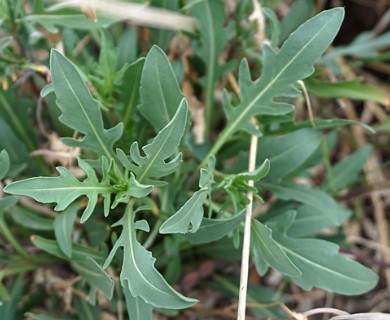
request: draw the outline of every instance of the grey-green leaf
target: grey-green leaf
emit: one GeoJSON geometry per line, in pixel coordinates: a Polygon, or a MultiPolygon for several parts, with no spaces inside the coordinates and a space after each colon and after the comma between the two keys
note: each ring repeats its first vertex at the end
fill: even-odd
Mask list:
{"type": "Polygon", "coordinates": [[[320,131],[312,129],[302,129],[283,136],[275,137],[273,136],[260,139],[258,150],[258,163],[261,163],[265,159],[269,159],[271,168],[266,178],[267,181],[274,181],[285,177],[293,172],[307,160],[319,146],[321,142],[321,135],[320,131]]]}
{"type": "Polygon", "coordinates": [[[150,144],[149,144],[141,148],[145,152],[145,157],[140,154],[138,143],[134,142],[131,146],[130,151],[130,160],[121,149],[117,149],[118,158],[124,167],[130,171],[134,172],[138,181],[141,183],[148,183],[152,181],[151,178],[163,177],[175,171],[181,163],[181,154],[179,154],[170,161],[166,162],[168,158],[172,156],[176,151],[179,145],[185,129],[188,111],[187,101],[183,98],[174,116],[170,121],[157,135],[150,144]]]}
{"type": "Polygon", "coordinates": [[[128,288],[127,286],[123,287],[123,291],[126,301],[127,310],[130,319],[141,320],[151,320],[152,318],[152,313],[153,309],[151,305],[146,303],[142,298],[138,297],[133,297],[128,288]]]}
{"type": "Polygon", "coordinates": [[[245,59],[241,64],[239,72],[239,80],[241,96],[241,103],[237,106],[233,107],[225,96],[224,107],[228,122],[210,153],[215,154],[232,135],[239,130],[244,130],[252,134],[259,133],[251,122],[252,116],[265,115],[278,116],[290,113],[294,110],[293,105],[275,101],[275,98],[296,96],[298,93],[294,85],[297,81],[307,77],[314,71],[313,65],[333,40],[339,30],[345,11],[341,8],[336,8],[324,11],[307,21],[291,34],[277,53],[268,46],[264,46],[264,58],[261,78],[254,82],[251,79],[249,67],[245,59]]]}
{"type": "Polygon", "coordinates": [[[115,154],[112,149],[115,142],[121,137],[124,125],[120,124],[108,130],[104,128],[100,106],[98,101],[93,99],[86,85],[74,65],[66,58],[57,51],[53,49],[51,52],[50,66],[53,86],[57,100],[57,104],[62,113],[59,119],[63,124],[85,135],[82,140],[78,140],[70,138],[63,139],[65,143],[71,146],[81,147],[92,151],[100,156],[104,156],[108,159],[115,158],[115,154]]]}
{"type": "Polygon", "coordinates": [[[158,132],[171,121],[175,114],[180,103],[184,97],[181,92],[172,68],[170,63],[163,50],[156,46],[153,46],[146,58],[142,74],[140,91],[141,103],[138,108],[143,115],[153,126],[158,132]]]}
{"type": "Polygon", "coordinates": [[[195,233],[199,228],[201,224],[204,212],[203,204],[207,197],[207,189],[205,188],[194,193],[192,197],[173,215],[161,225],[159,232],[163,234],[178,233],[195,233]],[[193,227],[189,228],[190,224],[193,227]]]}
{"type": "Polygon", "coordinates": [[[283,43],[291,33],[312,16],[314,8],[314,0],[298,0],[293,3],[286,17],[282,20],[280,28],[281,28],[280,43],[283,43]]]}
{"type": "Polygon", "coordinates": [[[212,219],[204,218],[201,223],[200,227],[196,233],[190,233],[186,234],[186,238],[193,244],[201,244],[216,241],[222,238],[239,226],[245,217],[245,209],[239,213],[229,218],[221,219],[212,219]]]}
{"type": "Polygon", "coordinates": [[[38,248],[55,256],[65,260],[72,261],[84,260],[88,256],[94,260],[100,263],[106,258],[106,252],[101,251],[97,251],[93,249],[76,244],[72,244],[72,259],[65,255],[59,246],[56,240],[51,240],[43,238],[39,236],[33,236],[31,239],[32,243],[38,248]]]}
{"type": "Polygon", "coordinates": [[[257,269],[260,271],[260,275],[264,275],[269,266],[288,276],[295,277],[300,276],[301,274],[300,270],[295,266],[278,244],[272,237],[272,230],[260,222],[252,218],[252,223],[251,228],[253,251],[254,256],[257,269]]]}
{"type": "Polygon", "coordinates": [[[66,208],[62,213],[58,214],[54,220],[54,230],[55,236],[59,246],[63,252],[67,257],[71,258],[72,254],[72,238],[73,226],[77,216],[77,212],[79,208],[79,203],[75,203],[66,208]]]}
{"type": "Polygon", "coordinates": [[[322,215],[329,223],[331,225],[340,225],[350,214],[348,210],[338,205],[332,197],[326,193],[318,189],[311,188],[307,186],[294,184],[286,182],[281,183],[277,183],[260,182],[261,187],[274,193],[281,199],[286,200],[295,200],[310,206],[311,210],[316,211],[318,215],[322,215]]]}
{"type": "Polygon", "coordinates": [[[0,53],[10,44],[13,39],[13,37],[11,36],[10,36],[0,39],[0,53]]]}
{"type": "Polygon", "coordinates": [[[140,96],[140,89],[141,77],[143,70],[145,60],[146,59],[142,58],[129,65],[124,73],[121,88],[121,101],[123,105],[121,112],[122,117],[122,121],[124,125],[125,130],[129,131],[132,118],[139,102],[140,96]]]}
{"type": "Polygon", "coordinates": [[[353,154],[347,157],[339,162],[333,167],[331,172],[328,172],[325,180],[322,185],[322,189],[328,192],[335,192],[344,188],[357,181],[358,175],[362,170],[365,163],[373,151],[371,146],[367,146],[362,148],[353,154]]]}
{"type": "Polygon", "coordinates": [[[97,289],[100,289],[109,300],[112,298],[114,287],[114,281],[91,257],[87,256],[84,260],[74,261],[72,263],[73,268],[79,273],[81,277],[87,281],[91,287],[89,296],[89,300],[94,303],[96,296],[97,289]]]}
{"type": "Polygon", "coordinates": [[[7,151],[6,150],[2,150],[0,153],[0,180],[1,180],[5,177],[8,172],[10,168],[10,159],[7,151]]]}
{"type": "Polygon", "coordinates": [[[39,215],[35,212],[30,211],[20,206],[14,206],[10,212],[10,216],[16,224],[32,230],[49,231],[53,230],[53,219],[39,215]]]}
{"type": "Polygon", "coordinates": [[[185,297],[174,290],[165,280],[162,275],[158,272],[154,266],[155,260],[152,256],[151,252],[147,251],[136,239],[136,234],[134,218],[135,214],[130,204],[129,204],[124,215],[114,226],[122,226],[122,232],[109,255],[104,265],[104,269],[110,264],[117,250],[122,246],[124,251],[123,258],[123,263],[122,270],[120,275],[121,285],[128,288],[132,296],[141,298],[147,303],[157,308],[165,308],[180,309],[189,307],[195,304],[196,300],[185,297]]]}
{"type": "MultiPolygon", "coordinates": [[[[42,203],[58,203],[54,210],[61,211],[65,209],[80,196],[84,195],[88,197],[89,201],[87,206],[81,218],[81,222],[86,221],[92,213],[97,203],[98,195],[102,194],[106,202],[110,202],[110,196],[111,192],[110,185],[106,183],[99,182],[95,172],[89,164],[80,158],[78,160],[79,167],[84,170],[87,176],[82,182],[75,178],[69,170],[63,167],[57,167],[57,171],[61,174],[57,177],[40,177],[30,178],[25,180],[13,182],[4,189],[5,192],[13,194],[29,196],[42,203]]],[[[108,209],[110,206],[104,206],[108,209]]]]}
{"type": "Polygon", "coordinates": [[[339,254],[337,245],[326,241],[314,239],[295,239],[286,235],[286,230],[274,230],[273,234],[275,240],[290,259],[294,265],[298,267],[302,274],[300,277],[294,277],[293,281],[306,290],[310,290],[314,287],[318,287],[328,291],[348,295],[357,295],[369,291],[376,285],[378,278],[376,274],[371,270],[358,263],[339,254]]]}

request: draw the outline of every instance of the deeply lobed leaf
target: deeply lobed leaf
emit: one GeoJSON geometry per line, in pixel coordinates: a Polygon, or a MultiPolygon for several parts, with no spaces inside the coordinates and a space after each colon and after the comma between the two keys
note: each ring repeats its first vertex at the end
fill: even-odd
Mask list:
{"type": "Polygon", "coordinates": [[[295,82],[309,76],[314,70],[313,65],[329,45],[337,34],[344,16],[344,10],[341,8],[335,8],[321,13],[309,20],[292,33],[283,45],[278,53],[274,52],[269,46],[264,46],[264,67],[261,78],[255,82],[251,82],[249,67],[245,60],[241,63],[239,76],[240,82],[241,98],[241,102],[236,108],[229,105],[225,105],[225,109],[228,120],[227,130],[235,131],[240,130],[245,130],[252,133],[256,131],[250,121],[253,116],[260,115],[281,115],[293,111],[293,106],[274,101],[275,97],[296,95],[296,91],[293,86],[295,82]]]}
{"type": "Polygon", "coordinates": [[[175,152],[179,145],[185,129],[188,111],[187,102],[183,98],[174,116],[170,121],[157,135],[150,144],[143,147],[142,148],[146,156],[141,156],[137,142],[134,142],[131,146],[129,159],[121,149],[117,149],[118,158],[124,167],[130,171],[135,173],[138,181],[142,183],[154,181],[150,178],[156,178],[165,176],[175,171],[181,163],[181,155],[180,153],[172,159],[168,160],[175,152]]]}
{"type": "Polygon", "coordinates": [[[56,50],[52,50],[50,62],[50,66],[54,91],[57,99],[56,102],[62,113],[59,119],[63,124],[85,135],[82,140],[78,140],[70,138],[64,138],[63,140],[67,145],[80,147],[92,151],[98,155],[107,157],[109,159],[116,157],[113,148],[114,143],[121,137],[123,130],[123,126],[121,123],[110,129],[106,130],[103,124],[103,120],[99,104],[97,100],[93,99],[86,85],[74,65],[56,50]]]}
{"type": "Polygon", "coordinates": [[[180,309],[189,307],[195,304],[197,301],[183,296],[174,290],[157,270],[154,266],[155,259],[150,252],[145,249],[136,239],[136,228],[135,215],[137,211],[133,211],[132,204],[129,204],[124,215],[114,226],[122,226],[122,232],[109,255],[104,265],[104,269],[110,264],[115,254],[120,247],[124,249],[122,270],[120,276],[122,286],[128,289],[134,298],[142,298],[146,303],[158,308],[167,308],[180,309]]]}
{"type": "Polygon", "coordinates": [[[78,160],[79,167],[88,175],[82,182],[75,178],[69,170],[63,167],[57,167],[57,171],[61,174],[57,177],[40,177],[30,178],[25,180],[13,182],[4,188],[7,193],[19,195],[23,195],[31,197],[37,201],[44,203],[57,203],[55,210],[60,211],[65,209],[78,198],[83,195],[88,197],[88,204],[81,218],[81,222],[86,221],[91,215],[97,203],[99,193],[104,197],[105,205],[105,214],[108,215],[110,200],[111,188],[110,184],[106,181],[99,182],[95,172],[89,164],[80,158],[78,160]]]}

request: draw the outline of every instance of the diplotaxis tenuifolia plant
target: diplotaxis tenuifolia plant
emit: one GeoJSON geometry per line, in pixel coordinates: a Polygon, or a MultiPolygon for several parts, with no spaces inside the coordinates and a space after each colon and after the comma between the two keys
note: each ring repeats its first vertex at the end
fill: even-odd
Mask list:
{"type": "MultiPolygon", "coordinates": [[[[294,101],[303,95],[297,81],[305,80],[309,89],[315,91],[317,73],[313,74],[318,60],[327,68],[335,67],[322,56],[337,35],[344,16],[343,8],[330,9],[311,17],[313,7],[310,0],[298,20],[280,22],[272,9],[265,6],[261,8],[269,41],[260,48],[253,33],[256,23],[247,20],[253,4],[249,1],[238,2],[235,7],[236,20],[227,16],[224,1],[189,1],[185,6],[181,1],[151,1],[153,5],[188,14],[193,18],[176,13],[194,28],[178,36],[163,26],[129,17],[130,21],[153,27],[127,26],[126,15],[115,16],[105,15],[102,6],[74,8],[64,0],[49,7],[42,0],[25,10],[20,9],[22,1],[2,5],[15,15],[9,16],[10,28],[37,28],[35,32],[57,35],[57,49],[50,49],[49,69],[31,64],[26,67],[46,74],[50,81],[32,79],[33,89],[42,88],[37,101],[39,139],[24,125],[27,120],[3,103],[0,120],[2,134],[8,133],[8,142],[0,138],[0,175],[5,185],[4,196],[0,200],[0,233],[12,248],[1,260],[4,267],[0,289],[2,319],[22,319],[24,314],[33,319],[98,319],[104,314],[111,314],[118,319],[152,319],[153,312],[175,317],[181,310],[193,307],[199,299],[181,280],[189,264],[197,265],[197,259],[241,260],[241,250],[247,250],[259,275],[265,276],[270,268],[280,273],[286,283],[293,282],[306,291],[317,288],[345,295],[358,295],[370,290],[377,284],[377,276],[372,270],[341,254],[336,243],[316,236],[321,230],[342,225],[352,213],[337,203],[332,196],[355,181],[370,153],[370,148],[361,149],[348,160],[352,163],[348,176],[343,176],[343,163],[339,162],[339,175],[327,174],[322,185],[317,187],[296,183],[297,177],[309,177],[309,170],[322,162],[336,137],[334,129],[359,123],[345,119],[314,119],[297,122],[294,101]],[[43,133],[56,132],[61,139],[54,140],[65,149],[47,151],[58,164],[62,155],[69,160],[56,167],[53,175],[45,159],[29,157],[29,152],[42,148],[43,133]],[[46,269],[44,276],[52,288],[62,288],[66,297],[39,289],[39,281],[31,289],[38,296],[35,300],[28,294],[24,299],[29,303],[15,304],[23,295],[24,282],[28,274],[46,269]],[[67,308],[62,314],[54,307],[62,298],[67,308]],[[22,233],[9,228],[10,224],[23,225],[22,233]],[[229,58],[227,46],[241,61],[229,58]],[[204,130],[196,133],[192,126],[203,126],[204,130]],[[69,150],[76,151],[77,159],[70,157],[69,150]],[[142,36],[150,40],[140,43],[137,39],[142,36]],[[236,70],[239,85],[234,89],[236,70]],[[11,285],[7,280],[10,276],[15,280],[11,285]],[[96,60],[96,45],[100,51],[96,60]]],[[[255,303],[283,300],[268,288],[245,287],[240,319],[244,319],[246,292],[255,303]],[[263,290],[257,301],[252,290],[263,290]]],[[[236,268],[233,272],[211,278],[206,286],[229,290],[234,297],[239,292],[236,268]]],[[[15,52],[9,46],[13,38],[2,39],[3,57],[21,68],[27,64],[27,54],[18,63],[15,52]]],[[[255,316],[283,317],[283,310],[266,306],[250,310],[255,316]]],[[[48,40],[38,36],[37,45],[42,46],[48,40]]],[[[12,96],[7,93],[0,100],[12,101],[12,96]]],[[[242,271],[244,282],[248,269],[242,271]]]]}

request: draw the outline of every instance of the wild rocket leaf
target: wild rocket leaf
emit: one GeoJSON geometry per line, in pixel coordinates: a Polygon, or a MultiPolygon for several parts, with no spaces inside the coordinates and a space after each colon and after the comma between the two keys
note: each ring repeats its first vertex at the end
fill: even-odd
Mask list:
{"type": "Polygon", "coordinates": [[[63,167],[56,167],[61,176],[53,177],[37,177],[11,183],[3,190],[11,194],[30,196],[37,201],[44,203],[58,203],[54,210],[61,211],[65,209],[78,198],[83,195],[88,197],[88,204],[81,218],[81,222],[86,221],[91,215],[97,203],[99,193],[104,197],[105,207],[105,214],[108,215],[110,201],[111,187],[107,178],[103,178],[102,182],[99,182],[95,172],[89,164],[80,158],[78,160],[79,167],[84,170],[87,176],[83,181],[79,181],[69,170],[63,167]]]}
{"type": "Polygon", "coordinates": [[[282,20],[280,28],[281,28],[280,42],[283,43],[291,33],[312,16],[314,8],[314,0],[298,0],[294,2],[285,18],[282,20]]]}
{"type": "Polygon", "coordinates": [[[195,47],[197,53],[204,61],[206,65],[206,76],[204,80],[204,85],[206,92],[206,112],[207,130],[210,130],[211,121],[213,109],[214,95],[214,91],[217,80],[222,72],[222,68],[218,61],[222,50],[231,35],[231,28],[224,28],[223,26],[225,18],[225,6],[224,1],[218,0],[211,1],[205,0],[195,2],[195,3],[191,8],[192,15],[197,19],[202,42],[200,46],[195,47]]]}
{"type": "Polygon", "coordinates": [[[83,140],[78,140],[70,138],[64,138],[63,140],[67,145],[81,147],[85,149],[90,150],[99,155],[107,157],[107,159],[115,158],[115,154],[113,150],[114,143],[121,137],[124,125],[120,124],[108,130],[104,128],[102,115],[100,106],[97,100],[93,99],[86,85],[77,70],[71,62],[57,51],[53,49],[51,53],[50,66],[53,86],[57,100],[56,101],[62,113],[59,119],[62,123],[84,135],[83,140]]]}
{"type": "Polygon", "coordinates": [[[181,163],[181,155],[180,153],[172,159],[169,159],[175,152],[180,142],[185,130],[188,110],[187,103],[183,98],[175,114],[168,124],[160,131],[150,144],[147,145],[142,148],[146,156],[141,156],[138,144],[136,141],[131,146],[129,159],[121,149],[117,149],[118,158],[124,167],[130,171],[135,173],[137,180],[141,183],[154,183],[151,179],[165,176],[175,171],[181,163]]]}
{"type": "Polygon", "coordinates": [[[201,169],[201,176],[199,184],[200,189],[193,194],[181,208],[161,225],[159,232],[163,234],[178,233],[193,233],[197,232],[201,224],[203,218],[204,212],[203,205],[207,197],[209,190],[209,181],[211,178],[210,174],[206,169],[201,169]]]}
{"type": "Polygon", "coordinates": [[[129,290],[131,294],[134,298],[142,298],[146,303],[158,308],[165,308],[180,309],[189,307],[195,304],[197,301],[183,296],[174,290],[165,280],[162,275],[158,272],[154,266],[155,260],[152,256],[151,252],[147,251],[136,239],[136,228],[134,219],[136,213],[133,209],[131,204],[129,204],[124,215],[114,226],[122,226],[122,232],[109,255],[104,265],[104,269],[110,264],[115,254],[120,247],[123,247],[123,261],[122,270],[120,276],[121,285],[129,290]]]}
{"type": "Polygon", "coordinates": [[[340,190],[345,187],[353,183],[357,180],[359,174],[362,170],[365,163],[371,154],[372,152],[372,147],[366,146],[353,154],[347,157],[339,162],[332,168],[332,173],[329,172],[323,184],[322,185],[322,189],[329,192],[334,192],[340,190]]]}
{"type": "Polygon", "coordinates": [[[114,285],[114,280],[102,269],[100,265],[95,262],[92,258],[87,256],[85,259],[77,261],[72,261],[72,267],[79,273],[82,278],[88,282],[91,288],[88,297],[92,304],[95,304],[97,289],[100,289],[108,299],[111,299],[113,295],[114,285]]]}
{"type": "Polygon", "coordinates": [[[201,244],[216,241],[222,238],[227,235],[237,227],[238,227],[245,217],[245,209],[239,213],[229,218],[219,219],[212,219],[204,218],[197,232],[195,233],[187,233],[186,238],[193,244],[201,244]]]}
{"type": "Polygon", "coordinates": [[[142,298],[138,297],[133,297],[127,287],[124,287],[123,290],[126,301],[127,310],[130,319],[143,320],[148,320],[152,319],[152,313],[153,309],[151,305],[146,303],[145,302],[142,298]]]}
{"type": "Polygon", "coordinates": [[[320,131],[312,129],[302,129],[283,136],[277,136],[265,137],[260,140],[258,150],[258,162],[260,163],[265,159],[269,159],[270,163],[270,171],[265,179],[268,181],[274,181],[285,177],[301,166],[314,152],[319,147],[321,140],[321,135],[320,131]]]}
{"type": "Polygon", "coordinates": [[[228,122],[210,153],[216,153],[227,140],[238,130],[245,130],[252,134],[258,134],[258,130],[251,124],[251,118],[258,115],[280,116],[293,112],[293,105],[274,101],[275,98],[297,95],[297,91],[293,85],[298,81],[309,76],[314,70],[313,65],[333,40],[338,31],[344,16],[344,9],[336,8],[324,11],[307,21],[291,34],[277,53],[268,46],[264,46],[264,66],[260,79],[254,82],[251,79],[248,63],[244,60],[240,65],[239,76],[239,81],[241,96],[241,103],[233,108],[225,94],[224,101],[224,107],[228,122]]]}
{"type": "Polygon", "coordinates": [[[302,275],[299,270],[292,262],[278,244],[273,238],[271,229],[253,218],[251,227],[252,231],[251,234],[254,258],[255,258],[256,269],[259,271],[260,275],[264,275],[266,272],[269,266],[288,276],[296,277],[302,275]]]}
{"type": "Polygon", "coordinates": [[[328,291],[348,295],[357,295],[369,291],[376,285],[378,278],[376,274],[371,270],[354,261],[343,256],[338,253],[338,246],[332,243],[326,241],[314,239],[299,239],[293,238],[287,235],[287,231],[295,217],[295,213],[291,212],[282,217],[277,224],[272,226],[274,238],[285,253],[295,266],[301,271],[302,275],[291,279],[305,290],[310,290],[314,287],[318,287],[328,291]]]}
{"type": "Polygon", "coordinates": [[[129,66],[128,66],[123,75],[123,79],[121,87],[121,100],[123,104],[121,111],[122,119],[124,126],[125,130],[130,131],[129,126],[131,122],[131,118],[133,115],[139,102],[140,95],[139,91],[142,72],[144,65],[145,59],[141,58],[136,61],[129,66]]]}
{"type": "Polygon", "coordinates": [[[58,214],[54,220],[54,231],[58,244],[65,255],[71,258],[72,254],[72,236],[73,226],[77,216],[77,212],[79,208],[79,203],[75,203],[66,208],[62,213],[58,214]]]}
{"type": "Polygon", "coordinates": [[[10,168],[10,159],[7,151],[6,150],[2,150],[0,153],[0,180],[1,180],[5,177],[8,172],[10,168]]]}
{"type": "Polygon", "coordinates": [[[260,182],[261,187],[276,194],[280,199],[287,200],[294,200],[305,204],[310,207],[311,210],[316,212],[326,218],[331,223],[334,225],[339,225],[349,216],[350,212],[346,209],[338,205],[330,195],[318,189],[311,188],[307,186],[294,184],[286,182],[278,183],[260,182]]]}
{"type": "Polygon", "coordinates": [[[321,64],[325,64],[341,56],[349,56],[349,55],[362,58],[366,58],[375,57],[378,53],[378,51],[389,46],[390,44],[390,32],[385,32],[384,34],[377,36],[371,32],[363,32],[356,37],[349,45],[345,46],[340,46],[331,51],[322,57],[319,62],[321,64]]]}
{"type": "Polygon", "coordinates": [[[172,120],[184,96],[181,92],[171,65],[165,54],[159,47],[153,46],[147,55],[142,73],[140,91],[141,103],[138,108],[142,114],[153,126],[158,131],[164,127],[172,120]]]}

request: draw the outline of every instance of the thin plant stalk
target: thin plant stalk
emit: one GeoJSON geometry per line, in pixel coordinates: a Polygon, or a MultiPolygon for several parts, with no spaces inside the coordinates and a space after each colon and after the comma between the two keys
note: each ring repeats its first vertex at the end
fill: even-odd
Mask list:
{"type": "MultiPolygon", "coordinates": [[[[252,215],[253,207],[253,192],[249,191],[247,196],[250,203],[247,206],[247,210],[245,219],[243,240],[242,253],[241,265],[239,298],[238,307],[237,320],[245,320],[248,279],[249,264],[250,248],[251,224],[252,215]]],[[[252,135],[251,138],[248,171],[250,172],[255,170],[256,166],[256,160],[258,141],[258,136],[252,135]]],[[[254,186],[254,180],[248,181],[248,185],[252,187],[254,186]]]]}

